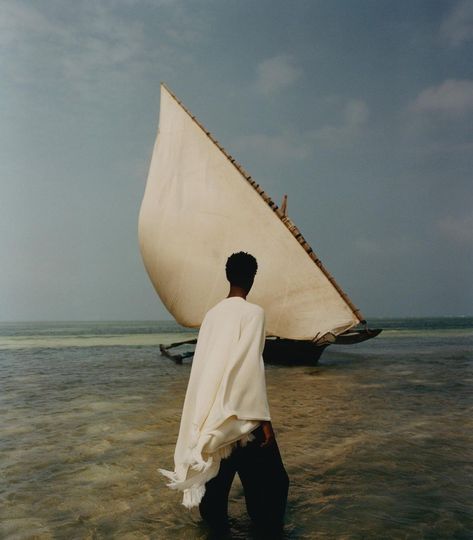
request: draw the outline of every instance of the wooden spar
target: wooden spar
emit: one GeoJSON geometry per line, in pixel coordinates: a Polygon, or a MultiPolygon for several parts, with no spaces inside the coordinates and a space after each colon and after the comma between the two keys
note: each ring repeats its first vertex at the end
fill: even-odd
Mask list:
{"type": "Polygon", "coordinates": [[[312,260],[315,263],[352,311],[357,318],[362,323],[366,322],[360,310],[355,306],[347,295],[324,266],[303,236],[301,232],[297,227],[274,202],[270,197],[251,176],[223,147],[199,121],[184,105],[167,86],[165,83],[161,82],[161,84],[171,96],[213,143],[227,158],[245,179],[255,190],[280,219],[312,260]]]}
{"type": "Polygon", "coordinates": [[[287,216],[287,194],[284,194],[280,210],[281,210],[281,213],[285,216],[287,216]]]}

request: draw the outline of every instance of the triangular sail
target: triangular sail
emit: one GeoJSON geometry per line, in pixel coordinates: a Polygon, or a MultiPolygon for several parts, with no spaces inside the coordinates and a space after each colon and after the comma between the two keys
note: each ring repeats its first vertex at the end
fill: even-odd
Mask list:
{"type": "Polygon", "coordinates": [[[265,308],[268,335],[294,339],[316,340],[330,333],[338,335],[362,321],[363,317],[323,266],[295,226],[252,179],[183,106],[166,87],[162,84],[159,127],[139,218],[139,238],[142,257],[149,276],[161,300],[180,325],[195,328],[199,327],[207,310],[229,293],[224,267],[228,256],[237,251],[245,251],[255,256],[258,262],[258,270],[253,287],[246,299],[265,308]]]}

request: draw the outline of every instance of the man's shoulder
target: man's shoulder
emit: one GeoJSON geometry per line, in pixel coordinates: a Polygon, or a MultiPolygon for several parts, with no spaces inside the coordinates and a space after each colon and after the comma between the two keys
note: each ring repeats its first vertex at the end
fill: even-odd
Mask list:
{"type": "Polygon", "coordinates": [[[238,297],[238,299],[232,297],[232,299],[225,298],[216,304],[206,312],[205,318],[210,318],[214,316],[220,316],[223,312],[228,313],[237,313],[243,316],[253,316],[264,317],[264,310],[261,306],[238,297]]]}
{"type": "Polygon", "coordinates": [[[248,307],[248,312],[253,315],[261,317],[264,317],[265,312],[264,311],[263,307],[257,304],[252,303],[247,301],[248,307]]]}

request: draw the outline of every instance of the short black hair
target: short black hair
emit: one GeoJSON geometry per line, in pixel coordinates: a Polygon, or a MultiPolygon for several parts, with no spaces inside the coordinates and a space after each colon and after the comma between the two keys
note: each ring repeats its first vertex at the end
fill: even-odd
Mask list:
{"type": "Polygon", "coordinates": [[[225,268],[227,278],[231,285],[239,286],[249,291],[251,288],[258,266],[255,257],[248,253],[240,251],[241,252],[234,253],[228,257],[225,268]]]}

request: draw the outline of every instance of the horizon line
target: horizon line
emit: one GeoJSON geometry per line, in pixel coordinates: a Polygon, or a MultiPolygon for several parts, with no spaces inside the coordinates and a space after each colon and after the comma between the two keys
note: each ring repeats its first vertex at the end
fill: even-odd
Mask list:
{"type": "MultiPolygon", "coordinates": [[[[101,323],[140,322],[147,323],[172,322],[179,326],[191,330],[196,328],[182,326],[173,319],[25,319],[23,320],[0,320],[0,324],[33,323],[101,323]]],[[[463,318],[473,318],[473,314],[458,314],[456,315],[382,315],[367,317],[367,320],[372,319],[440,319],[463,318]]]]}

